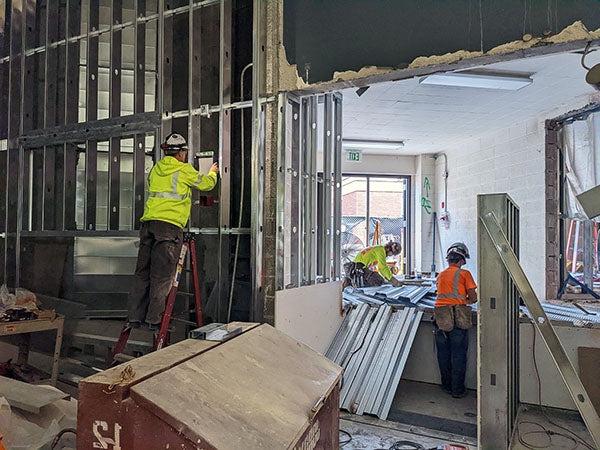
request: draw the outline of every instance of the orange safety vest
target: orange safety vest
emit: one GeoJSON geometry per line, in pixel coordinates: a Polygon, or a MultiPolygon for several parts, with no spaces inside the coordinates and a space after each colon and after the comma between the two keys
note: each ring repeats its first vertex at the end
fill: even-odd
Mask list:
{"type": "Polygon", "coordinates": [[[477,287],[470,272],[455,266],[450,266],[439,274],[437,280],[437,296],[435,306],[445,306],[467,304],[467,291],[477,287]]]}

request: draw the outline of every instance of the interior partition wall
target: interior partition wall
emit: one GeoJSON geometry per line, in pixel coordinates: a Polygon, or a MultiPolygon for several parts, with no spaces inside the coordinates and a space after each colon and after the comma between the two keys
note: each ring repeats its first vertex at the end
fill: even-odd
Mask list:
{"type": "Polygon", "coordinates": [[[341,193],[342,96],[338,93],[298,97],[291,94],[280,94],[279,99],[279,119],[277,167],[277,205],[276,284],[278,290],[333,281],[340,278],[341,270],[339,254],[341,238],[341,193]]]}
{"type": "MultiPolygon", "coordinates": [[[[178,132],[188,138],[190,163],[205,171],[215,160],[221,163],[220,183],[211,193],[194,193],[189,229],[198,233],[202,286],[209,317],[221,320],[249,315],[254,275],[250,268],[251,249],[250,222],[252,130],[254,121],[252,87],[253,33],[253,3],[249,0],[4,0],[0,2],[0,95],[3,106],[0,113],[0,226],[5,238],[0,240],[0,277],[9,286],[32,286],[35,273],[42,263],[37,256],[41,244],[67,249],[61,268],[55,270],[56,293],[67,297],[77,291],[67,279],[77,274],[77,247],[82,239],[107,238],[136,240],[147,191],[147,176],[154,162],[162,156],[158,145],[169,132],[178,132]],[[35,266],[23,267],[24,259],[35,266]]],[[[87,255],[84,276],[111,276],[120,293],[127,291],[136,249],[132,246],[126,255],[105,248],[97,255],[87,255]]]]}

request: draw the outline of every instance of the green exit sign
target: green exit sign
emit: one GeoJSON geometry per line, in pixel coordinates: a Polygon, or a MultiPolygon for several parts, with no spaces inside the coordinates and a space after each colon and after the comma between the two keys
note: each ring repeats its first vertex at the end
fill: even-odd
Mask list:
{"type": "Polygon", "coordinates": [[[347,160],[347,161],[356,162],[360,162],[361,158],[362,152],[358,150],[350,150],[346,152],[347,160]]]}

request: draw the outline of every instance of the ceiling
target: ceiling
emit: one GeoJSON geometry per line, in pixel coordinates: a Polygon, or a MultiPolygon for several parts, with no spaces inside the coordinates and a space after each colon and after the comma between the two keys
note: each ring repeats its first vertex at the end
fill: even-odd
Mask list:
{"type": "MultiPolygon", "coordinates": [[[[426,85],[419,85],[419,78],[375,84],[359,97],[354,89],[343,90],[343,139],[405,141],[404,147],[399,150],[364,150],[369,153],[403,155],[434,153],[450,149],[471,138],[506,128],[566,104],[572,104],[574,98],[595,92],[585,81],[585,71],[580,64],[581,55],[576,53],[563,53],[540,57],[532,57],[484,66],[486,70],[532,73],[533,83],[517,91],[426,85]]],[[[588,65],[600,63],[600,50],[589,54],[585,60],[588,65]]]]}

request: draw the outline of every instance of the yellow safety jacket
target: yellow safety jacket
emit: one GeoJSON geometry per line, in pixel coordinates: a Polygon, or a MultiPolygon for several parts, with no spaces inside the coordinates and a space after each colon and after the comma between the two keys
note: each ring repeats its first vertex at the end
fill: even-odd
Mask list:
{"type": "Polygon", "coordinates": [[[171,156],[166,156],[153,167],[148,177],[149,185],[149,191],[143,216],[140,220],[144,222],[157,220],[170,223],[184,229],[188,221],[191,210],[191,188],[206,191],[213,189],[217,181],[217,173],[211,172],[207,175],[200,174],[191,164],[181,162],[171,156]]]}
{"type": "Polygon", "coordinates": [[[359,253],[354,260],[355,263],[362,263],[368,268],[372,268],[372,266],[376,266],[379,274],[388,282],[392,277],[392,273],[386,262],[387,254],[384,246],[374,246],[366,248],[359,253]]]}

